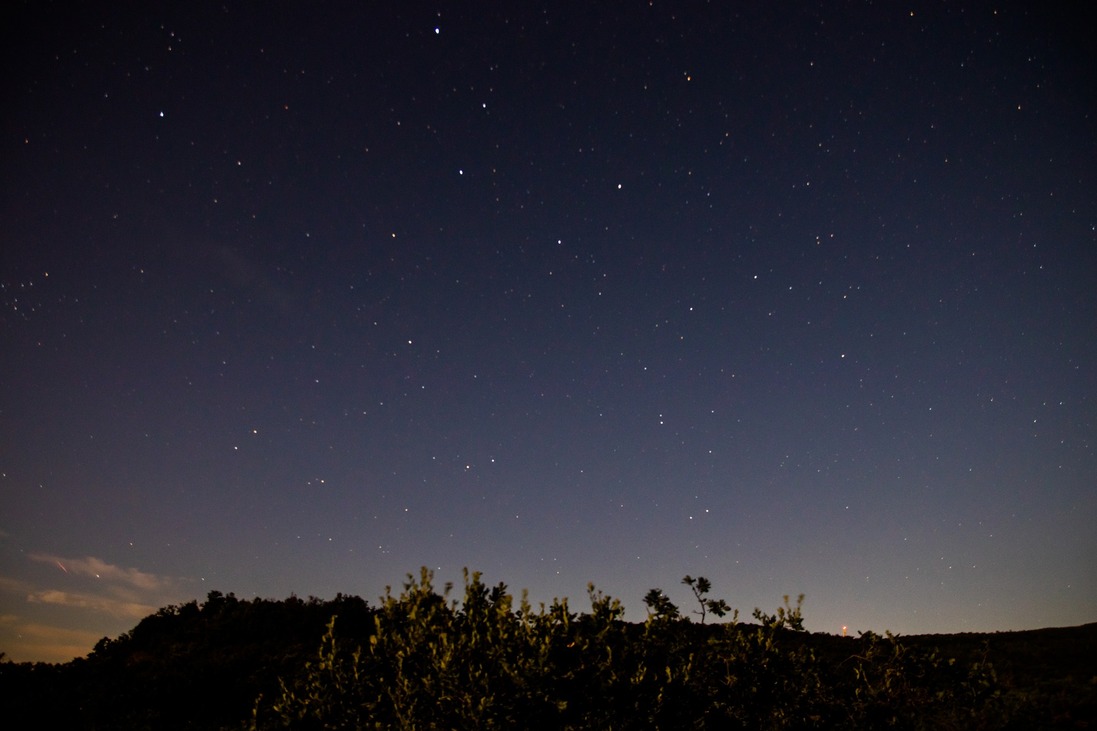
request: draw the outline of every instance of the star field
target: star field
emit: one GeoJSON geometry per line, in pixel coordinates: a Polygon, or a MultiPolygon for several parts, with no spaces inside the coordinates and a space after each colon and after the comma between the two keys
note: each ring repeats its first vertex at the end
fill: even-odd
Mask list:
{"type": "Polygon", "coordinates": [[[224,590],[245,597],[355,593],[371,600],[423,564],[454,581],[465,565],[542,601],[565,595],[581,606],[588,580],[625,603],[628,619],[643,619],[643,593],[697,574],[742,612],[804,592],[806,627],[816,631],[962,632],[1083,624],[1097,612],[1094,367],[1097,357],[1097,126],[1093,53],[1081,6],[1040,10],[1017,3],[818,5],[794,12],[738,5],[657,2],[596,5],[311,4],[66,7],[24,2],[8,13],[5,33],[0,274],[0,648],[13,660],[69,660],[162,606],[224,590]]]}

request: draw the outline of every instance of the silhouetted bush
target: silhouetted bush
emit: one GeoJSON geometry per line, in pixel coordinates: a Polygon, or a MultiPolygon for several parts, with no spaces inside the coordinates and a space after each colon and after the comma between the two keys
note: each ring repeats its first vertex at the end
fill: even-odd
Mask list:
{"type": "MultiPolygon", "coordinates": [[[[451,600],[448,585],[440,595],[433,590],[431,573],[424,568],[418,579],[410,576],[399,596],[388,593],[374,617],[374,631],[365,644],[353,646],[340,642],[333,618],[316,657],[271,700],[259,699],[249,728],[464,729],[519,728],[572,729],[627,729],[990,728],[1000,724],[999,692],[993,670],[987,663],[964,663],[904,647],[896,637],[867,634],[848,645],[849,655],[835,665],[821,662],[807,643],[783,641],[803,632],[802,595],[794,608],[787,600],[772,616],[755,609],[758,625],[725,624],[709,628],[683,620],[675,606],[656,588],[646,596],[650,616],[643,625],[624,624],[621,603],[589,587],[591,612],[576,616],[564,600],[534,610],[523,598],[516,610],[504,584],[489,590],[476,574],[466,575],[463,601],[451,600]]],[[[709,581],[686,577],[704,613],[723,614],[730,609],[722,600],[707,599],[709,581]]]]}
{"type": "Polygon", "coordinates": [[[576,613],[565,599],[534,607],[523,597],[516,602],[503,583],[490,587],[466,571],[462,598],[453,598],[450,585],[436,591],[425,569],[375,605],[343,594],[333,599],[242,600],[214,591],[204,601],[163,608],[117,639],[103,639],[87,657],[61,664],[0,662],[0,699],[5,727],[85,729],[441,729],[1069,729],[1097,726],[1097,626],[993,634],[904,637],[868,633],[852,638],[804,632],[800,601],[786,601],[771,614],[754,609],[754,623],[741,623],[725,601],[708,598],[712,585],[702,577],[685,579],[699,605],[699,618],[732,616],[721,624],[690,622],[659,588],[644,597],[649,614],[643,623],[625,623],[621,603],[589,586],[589,611],[576,613]]]}

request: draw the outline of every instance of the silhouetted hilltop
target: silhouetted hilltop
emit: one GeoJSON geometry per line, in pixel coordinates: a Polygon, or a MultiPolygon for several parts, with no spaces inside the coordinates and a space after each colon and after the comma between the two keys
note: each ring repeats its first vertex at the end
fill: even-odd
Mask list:
{"type": "Polygon", "coordinates": [[[58,728],[214,728],[236,724],[247,717],[258,696],[278,690],[278,677],[290,677],[315,656],[319,640],[332,616],[339,615],[349,636],[367,637],[373,612],[365,600],[340,594],[333,600],[289,598],[281,601],[263,599],[241,600],[214,590],[204,603],[193,602],[164,608],[140,621],[133,630],[115,639],[103,638],[87,657],[63,664],[29,663],[0,665],[0,695],[4,707],[29,724],[42,725],[43,720],[52,719],[58,728]]]}
{"type": "MultiPolygon", "coordinates": [[[[353,596],[340,595],[333,599],[244,600],[212,591],[205,601],[167,607],[140,621],[129,634],[101,641],[87,657],[63,664],[0,663],[0,699],[10,728],[49,727],[73,729],[200,729],[239,728],[249,718],[258,698],[277,698],[316,661],[321,640],[333,616],[338,616],[336,639],[348,655],[357,647],[370,647],[371,637],[402,607],[395,598],[386,609],[353,596]]],[[[1082,728],[1097,721],[1097,624],[1016,632],[905,636],[897,642],[871,634],[855,638],[795,631],[780,623],[697,624],[675,615],[639,623],[623,623],[616,614],[570,614],[574,626],[557,653],[573,646],[589,627],[607,647],[617,647],[613,662],[629,662],[628,656],[671,662],[674,653],[720,647],[750,647],[772,659],[795,658],[784,672],[804,672],[804,668],[839,689],[861,692],[849,685],[861,675],[828,682],[873,652],[892,669],[967,667],[994,669],[983,677],[997,684],[987,696],[999,704],[997,728],[1082,728]]],[[[440,612],[451,619],[450,632],[473,631],[459,604],[439,597],[440,612]]],[[[479,595],[485,607],[506,610],[498,617],[514,617],[503,585],[479,595]]],[[[554,660],[562,676],[588,667],[564,654],[554,660]]],[[[824,716],[815,713],[816,727],[826,727],[824,716]]],[[[403,612],[401,621],[413,621],[415,612],[403,612]]]]}

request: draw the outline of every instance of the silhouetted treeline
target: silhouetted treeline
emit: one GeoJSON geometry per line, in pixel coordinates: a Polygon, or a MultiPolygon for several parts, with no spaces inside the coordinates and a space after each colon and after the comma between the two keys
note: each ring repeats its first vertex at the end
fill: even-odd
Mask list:
{"type": "Polygon", "coordinates": [[[258,695],[277,691],[279,677],[292,677],[316,652],[317,644],[333,614],[344,618],[349,637],[357,626],[367,638],[373,610],[361,598],[341,595],[332,600],[290,598],[279,601],[262,599],[244,600],[214,590],[201,605],[195,601],[165,608],[141,621],[133,630],[115,639],[102,639],[87,657],[56,665],[43,663],[0,664],[0,698],[4,717],[19,721],[8,728],[125,729],[214,729],[237,725],[249,715],[258,695]]]}
{"type": "MultiPolygon", "coordinates": [[[[87,657],[63,664],[0,663],[0,707],[6,728],[129,729],[416,728],[668,729],[933,728],[1040,729],[1094,727],[1097,718],[1097,626],[1010,633],[897,637],[868,634],[853,638],[804,632],[799,609],[786,603],[771,615],[755,609],[755,622],[692,623],[657,589],[647,595],[648,621],[623,623],[621,603],[590,588],[590,612],[573,613],[565,600],[536,608],[513,599],[503,584],[488,588],[476,574],[467,575],[462,599],[451,599],[449,587],[436,591],[426,570],[375,605],[345,594],[332,599],[243,600],[212,591],[204,601],[163,608],[117,639],[103,639],[87,657]]],[[[729,606],[707,598],[708,582],[687,577],[702,611],[720,618],[729,606]]]]}

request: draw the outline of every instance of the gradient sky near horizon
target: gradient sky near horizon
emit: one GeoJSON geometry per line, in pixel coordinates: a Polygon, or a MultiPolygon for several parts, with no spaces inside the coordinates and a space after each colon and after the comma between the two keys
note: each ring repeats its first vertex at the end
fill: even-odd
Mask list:
{"type": "Polygon", "coordinates": [[[657,586],[688,607],[682,575],[703,575],[743,615],[803,592],[808,629],[916,633],[1026,629],[1097,621],[1097,64],[1089,5],[1016,3],[652,3],[19,3],[4,9],[0,170],[0,650],[13,660],[70,660],[161,607],[222,591],[242,598],[353,594],[372,600],[424,564],[450,582],[467,566],[543,602],[562,595],[584,609],[587,581],[624,601],[627,620],[644,618],[643,593],[657,586]]]}

